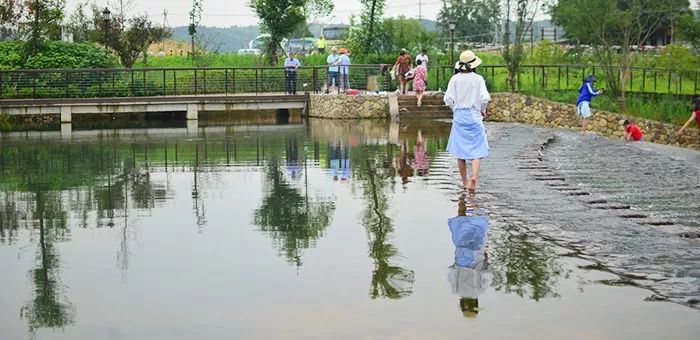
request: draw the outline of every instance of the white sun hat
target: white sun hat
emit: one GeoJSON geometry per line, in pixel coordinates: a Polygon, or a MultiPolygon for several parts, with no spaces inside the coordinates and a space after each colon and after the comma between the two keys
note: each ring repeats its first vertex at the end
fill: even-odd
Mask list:
{"type": "Polygon", "coordinates": [[[480,65],[482,64],[482,60],[472,51],[470,50],[466,50],[460,54],[460,60],[459,62],[463,64],[467,64],[471,69],[475,69],[476,68],[480,65]]]}

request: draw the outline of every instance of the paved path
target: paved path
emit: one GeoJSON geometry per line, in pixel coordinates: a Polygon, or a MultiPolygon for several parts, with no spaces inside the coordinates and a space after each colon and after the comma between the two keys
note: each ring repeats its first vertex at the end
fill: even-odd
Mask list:
{"type": "MultiPolygon", "coordinates": [[[[514,124],[489,123],[487,127],[493,152],[483,165],[478,199],[509,226],[528,233],[534,233],[572,250],[580,257],[591,259],[621,276],[620,284],[635,284],[650,288],[661,296],[697,307],[700,296],[700,241],[681,237],[679,233],[699,231],[700,211],[700,153],[692,150],[642,143],[631,144],[595,136],[582,136],[576,132],[514,124]]],[[[452,159],[443,152],[431,179],[452,196],[458,191],[455,185],[459,175],[452,159]]]]}

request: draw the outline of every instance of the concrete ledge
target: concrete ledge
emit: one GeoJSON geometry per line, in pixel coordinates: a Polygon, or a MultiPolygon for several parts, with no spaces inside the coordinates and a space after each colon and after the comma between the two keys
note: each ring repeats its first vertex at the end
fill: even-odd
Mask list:
{"type": "Polygon", "coordinates": [[[87,103],[57,105],[53,104],[17,104],[0,106],[0,114],[15,115],[38,115],[61,114],[61,122],[71,122],[71,114],[102,114],[169,112],[192,112],[221,111],[254,110],[299,109],[304,109],[306,102],[293,100],[295,101],[231,102],[158,102],[118,102],[85,104],[87,103]]]}

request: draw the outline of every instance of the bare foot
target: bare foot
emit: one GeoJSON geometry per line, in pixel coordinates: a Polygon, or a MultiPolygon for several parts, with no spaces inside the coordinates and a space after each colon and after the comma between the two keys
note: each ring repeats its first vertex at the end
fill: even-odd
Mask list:
{"type": "Polygon", "coordinates": [[[471,192],[475,192],[476,191],[477,179],[476,177],[472,177],[469,182],[469,186],[468,190],[471,192]]]}

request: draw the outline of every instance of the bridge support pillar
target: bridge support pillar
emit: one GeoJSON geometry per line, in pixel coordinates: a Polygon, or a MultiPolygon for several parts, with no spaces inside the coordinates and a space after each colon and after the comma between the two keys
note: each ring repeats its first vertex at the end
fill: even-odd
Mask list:
{"type": "Polygon", "coordinates": [[[70,106],[61,106],[60,109],[60,122],[63,123],[70,123],[72,120],[72,107],[70,106]]]}
{"type": "Polygon", "coordinates": [[[196,136],[198,133],[198,121],[196,120],[187,120],[186,124],[187,128],[187,135],[190,136],[196,136]]]}
{"type": "Polygon", "coordinates": [[[62,123],[60,124],[61,138],[64,139],[68,140],[72,139],[72,124],[70,123],[62,123]]]}
{"type": "Polygon", "coordinates": [[[399,112],[398,97],[396,94],[389,94],[388,101],[389,99],[389,109],[390,117],[394,120],[399,116],[399,112]]]}
{"type": "Polygon", "coordinates": [[[197,104],[189,103],[187,104],[187,108],[186,119],[189,120],[197,120],[198,118],[198,108],[197,104]]]}

